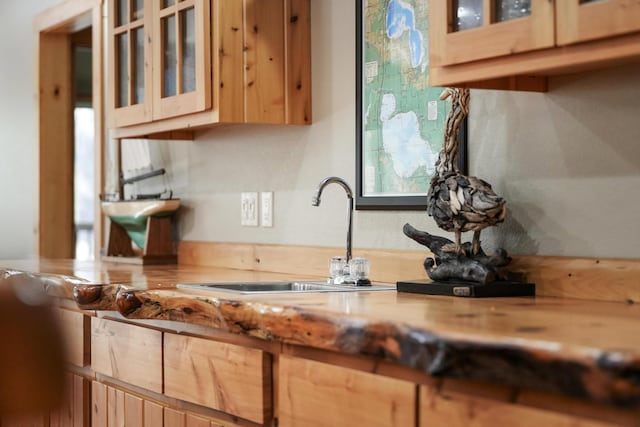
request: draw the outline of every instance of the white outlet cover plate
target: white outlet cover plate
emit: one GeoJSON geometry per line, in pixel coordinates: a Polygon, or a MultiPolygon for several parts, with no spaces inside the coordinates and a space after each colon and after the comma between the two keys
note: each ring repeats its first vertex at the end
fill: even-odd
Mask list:
{"type": "Polygon", "coordinates": [[[258,226],[258,192],[242,192],[241,195],[241,226],[258,226]]]}
{"type": "Polygon", "coordinates": [[[261,220],[260,222],[262,227],[273,227],[273,192],[261,192],[261,206],[260,212],[261,220]]]}

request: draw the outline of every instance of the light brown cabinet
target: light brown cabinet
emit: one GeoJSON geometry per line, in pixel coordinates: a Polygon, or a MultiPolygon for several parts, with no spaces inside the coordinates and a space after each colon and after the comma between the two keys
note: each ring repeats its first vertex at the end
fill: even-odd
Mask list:
{"type": "Polygon", "coordinates": [[[108,123],[114,130],[113,137],[133,137],[226,123],[311,124],[310,36],[310,0],[108,0],[108,123]]]}
{"type": "Polygon", "coordinates": [[[492,87],[531,90],[544,90],[546,86],[523,78],[523,76],[545,76],[568,72],[591,69],[626,61],[640,60],[640,3],[628,0],[570,0],[564,1],[532,0],[525,2],[509,0],[494,1],[488,0],[470,0],[460,1],[430,2],[430,82],[434,85],[466,85],[472,87],[492,87]]]}
{"type": "Polygon", "coordinates": [[[262,424],[267,423],[272,417],[271,388],[271,360],[270,355],[260,350],[197,338],[165,333],[164,342],[164,393],[168,396],[204,406],[262,424]]]}
{"type": "Polygon", "coordinates": [[[279,420],[278,425],[282,427],[305,426],[312,427],[353,426],[412,426],[416,424],[415,417],[416,387],[414,383],[314,361],[282,355],[279,361],[279,399],[278,408],[279,420]]]}
{"type": "Polygon", "coordinates": [[[180,409],[171,408],[162,404],[128,391],[93,381],[92,386],[92,406],[91,427],[114,427],[118,426],[137,427],[225,427],[222,423],[207,416],[180,409]]]}
{"type": "Polygon", "coordinates": [[[112,127],[119,127],[203,111],[211,107],[210,12],[208,0],[164,0],[160,1],[126,0],[108,0],[108,45],[109,71],[108,98],[112,127]]]}
{"type": "Polygon", "coordinates": [[[97,373],[111,377],[154,392],[161,393],[163,389],[162,356],[162,332],[150,329],[106,319],[92,318],[91,329],[91,358],[93,370],[97,373]]]}

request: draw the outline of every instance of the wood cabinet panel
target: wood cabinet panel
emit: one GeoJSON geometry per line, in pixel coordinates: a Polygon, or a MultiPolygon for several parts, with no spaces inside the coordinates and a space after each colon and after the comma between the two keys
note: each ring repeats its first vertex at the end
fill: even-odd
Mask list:
{"type": "MultiPolygon", "coordinates": [[[[65,378],[65,387],[61,404],[58,408],[50,412],[47,416],[43,417],[46,426],[55,427],[83,427],[89,425],[90,412],[90,392],[89,381],[82,377],[71,373],[66,373],[65,378]]],[[[3,422],[2,427],[6,427],[3,422]]]]}
{"type": "Polygon", "coordinates": [[[213,55],[214,70],[218,70],[218,73],[213,72],[214,86],[214,109],[218,109],[219,121],[230,123],[239,123],[244,121],[244,72],[237,72],[244,68],[244,42],[243,31],[239,31],[243,26],[243,5],[241,1],[234,1],[214,0],[212,13],[219,18],[219,25],[213,25],[213,34],[214,46],[218,45],[217,54],[213,55]]]}
{"type": "Polygon", "coordinates": [[[165,360],[164,365],[165,395],[205,406],[262,424],[267,422],[272,417],[271,398],[270,356],[262,351],[234,345],[166,333],[164,347],[165,360]]]}
{"type": "Polygon", "coordinates": [[[640,31],[640,3],[627,0],[606,0],[602,1],[585,3],[575,1],[556,1],[557,25],[557,44],[563,45],[640,31]]]}
{"type": "Polygon", "coordinates": [[[124,414],[125,426],[138,427],[143,427],[143,421],[144,419],[143,414],[144,408],[143,404],[144,402],[142,398],[126,393],[124,397],[124,414]]]}
{"type": "Polygon", "coordinates": [[[245,36],[245,65],[246,75],[245,80],[246,90],[245,113],[246,121],[250,123],[284,123],[285,112],[284,63],[284,13],[282,0],[245,0],[245,19],[246,23],[245,36]]]}
{"type": "Polygon", "coordinates": [[[90,318],[78,312],[61,308],[56,308],[59,320],[65,341],[66,351],[65,353],[66,361],[78,367],[85,367],[90,361],[90,341],[89,337],[90,329],[90,318]]]}
{"type": "Polygon", "coordinates": [[[103,374],[158,393],[162,393],[162,333],[158,331],[104,319],[92,318],[91,344],[92,364],[95,371],[103,374]]]}
{"type": "Polygon", "coordinates": [[[163,407],[156,403],[148,401],[144,401],[144,427],[152,427],[161,426],[164,424],[163,411],[163,407]]]}
{"type": "Polygon", "coordinates": [[[490,0],[482,0],[484,18],[481,25],[476,28],[454,31],[455,4],[453,0],[430,2],[429,54],[430,58],[430,84],[438,86],[465,86],[475,88],[492,88],[516,90],[547,91],[544,76],[571,73],[595,69],[636,61],[640,58],[640,3],[628,0],[568,1],[531,0],[531,16],[500,22],[494,22],[495,11],[490,0]]]}
{"type": "Polygon", "coordinates": [[[285,33],[286,74],[286,97],[289,101],[286,105],[286,122],[290,124],[310,124],[312,115],[311,94],[311,63],[310,0],[288,0],[285,4],[285,33]]]}
{"type": "Polygon", "coordinates": [[[91,427],[107,427],[107,386],[96,381],[93,381],[91,387],[91,427]]]}
{"type": "Polygon", "coordinates": [[[124,403],[125,393],[121,390],[116,389],[112,387],[107,387],[107,427],[120,427],[124,426],[125,414],[125,408],[124,403]]]}
{"type": "Polygon", "coordinates": [[[181,411],[174,409],[164,407],[164,427],[185,427],[185,413],[181,411]]]}
{"type": "Polygon", "coordinates": [[[507,401],[495,400],[448,390],[438,391],[434,387],[420,386],[420,427],[425,427],[437,425],[445,425],[449,427],[481,427],[510,426],[537,427],[541,426],[550,427],[611,427],[618,425],[545,410],[515,404],[507,401]]]}
{"type": "Polygon", "coordinates": [[[349,426],[415,426],[416,387],[413,383],[313,361],[296,358],[282,355],[279,360],[278,410],[280,427],[291,427],[295,426],[308,427],[331,427],[340,425],[349,426]]]}

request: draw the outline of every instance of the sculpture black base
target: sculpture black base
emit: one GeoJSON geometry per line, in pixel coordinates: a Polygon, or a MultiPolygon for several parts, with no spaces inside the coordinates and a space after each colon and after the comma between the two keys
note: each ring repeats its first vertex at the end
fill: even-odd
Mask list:
{"type": "Polygon", "coordinates": [[[434,282],[427,280],[418,280],[414,281],[405,281],[397,282],[397,292],[401,292],[464,297],[503,297],[526,296],[535,296],[535,283],[527,283],[503,281],[499,281],[488,284],[481,284],[469,282],[459,282],[455,283],[439,282],[434,282]]]}

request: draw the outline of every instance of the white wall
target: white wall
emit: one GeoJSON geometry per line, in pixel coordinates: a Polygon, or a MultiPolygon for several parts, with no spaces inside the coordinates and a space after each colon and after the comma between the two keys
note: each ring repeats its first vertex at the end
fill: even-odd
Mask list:
{"type": "MultiPolygon", "coordinates": [[[[472,90],[470,120],[470,172],[489,181],[508,200],[509,216],[505,223],[482,234],[488,250],[503,245],[510,253],[608,257],[640,257],[640,200],[640,65],[631,66],[551,79],[549,92],[545,94],[472,90]]],[[[181,237],[188,240],[232,241],[335,246],[344,245],[346,225],[346,197],[338,186],[327,186],[320,208],[311,207],[311,196],[321,179],[330,175],[342,176],[355,187],[355,74],[354,5],[342,0],[312,1],[313,126],[303,128],[265,127],[215,129],[200,135],[196,141],[179,148],[188,159],[188,188],[183,189],[186,208],[181,217],[181,237]],[[240,227],[239,222],[240,191],[275,191],[275,225],[273,229],[240,227]]],[[[408,222],[419,228],[442,234],[425,213],[356,211],[354,228],[354,248],[372,248],[421,249],[401,233],[403,223],[408,222]]]]}
{"type": "MultiPolygon", "coordinates": [[[[509,201],[509,216],[505,223],[482,234],[488,250],[500,244],[513,253],[605,257],[640,257],[640,203],[637,198],[640,186],[640,65],[629,66],[551,79],[550,92],[543,94],[489,91],[472,91],[470,119],[470,172],[489,181],[509,201]]],[[[343,0],[312,0],[313,125],[308,127],[236,126],[199,132],[195,142],[160,142],[165,160],[172,164],[171,176],[176,194],[185,200],[179,223],[180,238],[191,240],[224,241],[335,246],[344,245],[346,225],[346,198],[339,186],[330,186],[324,191],[321,207],[311,207],[311,196],[322,177],[340,175],[355,187],[355,46],[354,33],[355,5],[343,0]],[[274,228],[240,227],[240,195],[242,191],[275,191],[274,228]]],[[[0,223],[0,258],[27,256],[32,246],[34,150],[33,115],[31,96],[31,51],[14,54],[21,61],[1,64],[2,80],[7,89],[0,98],[0,142],[3,154],[0,165],[0,195],[11,194],[18,203],[0,223]],[[5,235],[17,241],[8,245],[5,235]]],[[[420,249],[402,234],[402,225],[407,221],[419,228],[442,234],[423,212],[374,212],[356,211],[354,227],[354,248],[420,249]]],[[[28,2],[13,2],[9,11],[4,1],[0,6],[0,38],[2,58],[12,57],[17,40],[21,46],[32,46],[29,14],[39,8],[28,2]],[[23,16],[24,28],[16,29],[16,13],[23,16]]]]}
{"type": "Polygon", "coordinates": [[[0,5],[0,94],[0,196],[2,200],[0,218],[0,259],[29,257],[33,254],[34,240],[34,221],[36,177],[37,170],[36,159],[35,108],[33,98],[33,75],[34,44],[32,24],[34,15],[59,2],[59,0],[45,0],[13,1],[1,0],[0,5]]]}

